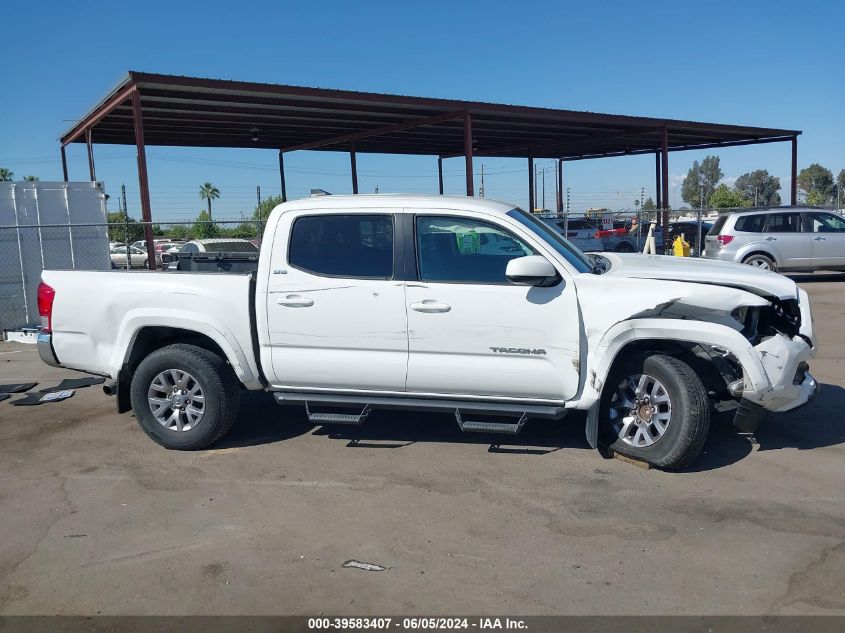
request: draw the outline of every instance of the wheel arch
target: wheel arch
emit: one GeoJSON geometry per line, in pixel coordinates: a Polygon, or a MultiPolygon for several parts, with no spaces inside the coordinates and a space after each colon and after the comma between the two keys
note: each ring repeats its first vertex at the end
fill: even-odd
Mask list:
{"type": "Polygon", "coordinates": [[[782,267],[782,260],[774,250],[766,248],[759,244],[753,244],[738,252],[737,262],[743,263],[752,256],[757,255],[762,255],[772,260],[779,268],[782,267]]]}
{"type": "Polygon", "coordinates": [[[706,322],[678,319],[644,318],[620,322],[609,329],[593,351],[594,362],[588,364],[586,385],[579,402],[579,408],[590,408],[600,400],[607,379],[614,364],[626,353],[649,351],[677,354],[690,352],[690,345],[715,346],[728,351],[736,358],[751,389],[755,391],[763,391],[771,386],[759,357],[751,345],[741,333],[724,325],[706,322]]]}
{"type": "Polygon", "coordinates": [[[244,372],[239,370],[240,364],[235,350],[224,338],[189,327],[179,327],[161,324],[140,326],[133,331],[126,346],[117,376],[117,398],[118,412],[128,411],[131,407],[129,396],[129,389],[132,375],[142,360],[154,351],[175,343],[183,343],[197,346],[218,356],[231,366],[239,380],[244,381],[244,372]]]}

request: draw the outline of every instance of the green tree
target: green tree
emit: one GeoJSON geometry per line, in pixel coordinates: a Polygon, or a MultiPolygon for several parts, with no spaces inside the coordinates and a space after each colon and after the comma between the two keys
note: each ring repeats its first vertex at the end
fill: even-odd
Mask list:
{"type": "Polygon", "coordinates": [[[213,223],[210,214],[205,211],[201,211],[196,220],[192,231],[194,239],[209,239],[219,237],[220,231],[216,224],[213,223]]]}
{"type": "Polygon", "coordinates": [[[259,221],[266,221],[268,217],[274,208],[283,202],[282,197],[280,196],[271,196],[266,199],[262,200],[261,204],[256,207],[251,218],[259,221]]]}
{"type": "Polygon", "coordinates": [[[808,167],[801,170],[798,174],[797,181],[798,188],[804,193],[806,203],[812,205],[822,205],[829,204],[834,196],[834,180],[832,172],[819,164],[813,163],[808,167]]]}
{"type": "Polygon", "coordinates": [[[845,201],[845,169],[842,169],[839,173],[837,177],[837,186],[838,198],[836,199],[837,203],[841,206],[845,201]]]}
{"type": "Polygon", "coordinates": [[[188,240],[193,239],[193,227],[185,224],[176,224],[169,227],[167,233],[172,237],[176,239],[183,239],[188,240]]]}
{"type": "Polygon", "coordinates": [[[753,206],[777,206],[781,204],[781,198],[779,192],[781,186],[779,178],[769,174],[768,170],[756,170],[742,175],[736,180],[734,187],[737,192],[743,197],[752,202],[753,206]]]}
{"type": "Polygon", "coordinates": [[[14,176],[13,172],[6,168],[0,168],[0,181],[12,181],[14,176]]]}
{"type": "Polygon", "coordinates": [[[682,184],[682,199],[695,209],[708,201],[715,191],[718,183],[723,178],[723,173],[720,168],[720,160],[718,156],[706,156],[700,164],[695,160],[682,184]]]}
{"type": "Polygon", "coordinates": [[[41,180],[38,176],[28,175],[29,176],[25,176],[23,180],[29,182],[37,182],[41,180]]]}
{"type": "Polygon", "coordinates": [[[644,201],[644,202],[642,206],[642,210],[648,211],[655,210],[656,206],[654,200],[650,197],[644,201]]]}
{"type": "Polygon", "coordinates": [[[209,182],[207,182],[200,186],[199,193],[200,198],[207,200],[207,210],[208,220],[212,220],[212,199],[217,199],[220,197],[220,193],[219,189],[209,182]]]}
{"type": "Polygon", "coordinates": [[[715,190],[709,200],[709,206],[713,208],[739,208],[750,207],[752,203],[748,198],[746,198],[738,191],[730,189],[726,184],[721,184],[715,190]]]}
{"type": "Polygon", "coordinates": [[[122,243],[128,241],[130,244],[136,241],[143,239],[144,235],[143,226],[139,225],[136,220],[130,217],[123,211],[108,213],[108,221],[109,225],[108,230],[109,240],[122,243]]]}

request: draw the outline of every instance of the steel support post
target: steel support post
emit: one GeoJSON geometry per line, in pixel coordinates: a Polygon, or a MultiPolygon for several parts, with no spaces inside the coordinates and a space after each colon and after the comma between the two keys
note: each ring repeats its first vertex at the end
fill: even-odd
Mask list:
{"type": "Polygon", "coordinates": [[[145,151],[143,121],[140,97],[139,91],[135,90],[132,94],[133,119],[137,151],[137,156],[141,209],[144,226],[145,241],[147,248],[148,262],[150,270],[155,270],[157,266],[155,254],[151,221],[151,210],[147,169],[145,151]]]}

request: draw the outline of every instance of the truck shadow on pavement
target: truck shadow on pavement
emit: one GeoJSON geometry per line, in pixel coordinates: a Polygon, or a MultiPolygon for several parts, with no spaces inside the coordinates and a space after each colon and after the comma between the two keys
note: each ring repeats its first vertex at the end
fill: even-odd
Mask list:
{"type": "Polygon", "coordinates": [[[744,458],[754,450],[763,451],[786,449],[811,450],[845,443],[845,417],[841,413],[845,405],[845,388],[832,384],[822,384],[820,393],[811,403],[794,411],[778,414],[768,414],[753,437],[738,432],[732,425],[733,412],[712,417],[710,435],[699,459],[685,472],[697,472],[715,469],[732,464],[744,458]]]}
{"type": "MultiPolygon", "coordinates": [[[[264,393],[245,393],[239,418],[232,431],[211,449],[252,446],[280,442],[309,433],[346,442],[347,447],[396,450],[418,442],[432,443],[438,442],[488,445],[488,453],[543,456],[564,449],[591,450],[585,439],[585,415],[575,410],[562,420],[531,420],[519,435],[479,433],[465,433],[459,430],[453,414],[378,410],[374,411],[363,426],[322,425],[309,422],[302,406],[279,406],[264,393]]],[[[732,425],[732,412],[713,417],[708,441],[696,463],[684,472],[701,472],[721,468],[742,460],[754,450],[763,451],[790,448],[808,450],[845,443],[845,389],[836,385],[824,384],[818,397],[810,404],[794,412],[768,415],[753,438],[738,432],[732,425]]]]}

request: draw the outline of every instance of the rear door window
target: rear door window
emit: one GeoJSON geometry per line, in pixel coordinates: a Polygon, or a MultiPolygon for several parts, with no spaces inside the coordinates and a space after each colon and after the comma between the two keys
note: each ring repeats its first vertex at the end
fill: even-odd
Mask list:
{"type": "Polygon", "coordinates": [[[317,275],[348,278],[365,278],[388,279],[393,277],[393,215],[335,214],[321,214],[300,217],[295,220],[291,231],[288,260],[291,266],[317,275]]]}
{"type": "Polygon", "coordinates": [[[741,232],[762,232],[765,224],[766,216],[763,214],[740,216],[735,223],[734,230],[741,232]]]}
{"type": "Polygon", "coordinates": [[[769,215],[765,227],[765,232],[770,233],[796,233],[801,231],[801,213],[776,213],[769,215]]]}

